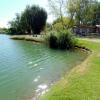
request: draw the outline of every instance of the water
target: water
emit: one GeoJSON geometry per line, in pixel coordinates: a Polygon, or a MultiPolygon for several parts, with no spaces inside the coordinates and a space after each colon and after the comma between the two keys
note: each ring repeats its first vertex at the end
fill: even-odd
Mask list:
{"type": "Polygon", "coordinates": [[[70,70],[71,68],[77,64],[78,64],[86,58],[86,54],[83,52],[76,51],[74,52],[62,51],[52,50],[48,48],[41,44],[36,44],[31,42],[25,41],[21,41],[13,40],[9,39],[9,36],[5,35],[0,35],[0,100],[30,100],[33,98],[35,98],[41,93],[45,90],[53,83],[58,80],[63,76],[65,72],[70,70]]]}

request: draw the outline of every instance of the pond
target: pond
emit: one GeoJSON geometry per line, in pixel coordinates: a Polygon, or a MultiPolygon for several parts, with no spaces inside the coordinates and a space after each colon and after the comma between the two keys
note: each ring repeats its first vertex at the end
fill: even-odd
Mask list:
{"type": "Polygon", "coordinates": [[[63,77],[66,72],[70,71],[70,69],[84,60],[87,56],[88,55],[84,52],[76,51],[73,52],[56,50],[49,49],[49,48],[42,44],[38,44],[27,41],[17,40],[13,40],[9,39],[9,36],[5,35],[0,35],[0,100],[30,100],[33,98],[35,98],[36,99],[39,95],[44,93],[44,89],[46,92],[51,85],[57,81],[62,77],[63,77]]]}

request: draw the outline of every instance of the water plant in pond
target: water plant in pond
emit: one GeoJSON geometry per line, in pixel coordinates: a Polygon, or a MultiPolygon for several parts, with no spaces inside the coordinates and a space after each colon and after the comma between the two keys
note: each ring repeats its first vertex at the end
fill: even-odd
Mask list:
{"type": "Polygon", "coordinates": [[[46,42],[49,46],[50,47],[56,49],[72,49],[76,46],[77,42],[77,41],[75,37],[71,32],[72,31],[66,30],[62,30],[58,32],[56,32],[54,31],[49,34],[46,39],[47,42],[46,42]]]}

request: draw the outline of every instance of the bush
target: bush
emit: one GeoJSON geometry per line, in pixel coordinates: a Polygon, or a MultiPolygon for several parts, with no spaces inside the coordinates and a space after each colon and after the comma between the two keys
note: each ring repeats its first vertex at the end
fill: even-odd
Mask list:
{"type": "Polygon", "coordinates": [[[51,32],[49,36],[47,36],[47,39],[46,39],[49,46],[50,47],[54,49],[56,48],[57,49],[64,49],[62,50],[67,49],[73,49],[75,46],[77,42],[74,36],[71,32],[67,30],[66,32],[66,30],[62,30],[62,31],[57,32],[59,33],[55,32],[51,32]]]}
{"type": "Polygon", "coordinates": [[[56,34],[56,32],[50,32],[48,36],[46,38],[46,42],[49,46],[50,48],[57,49],[58,47],[57,43],[58,45],[57,41],[58,43],[58,40],[56,34]]]}
{"type": "Polygon", "coordinates": [[[67,30],[68,31],[64,30],[59,32],[58,41],[58,45],[59,49],[73,49],[74,48],[76,44],[76,40],[74,36],[71,32],[67,30]]]}

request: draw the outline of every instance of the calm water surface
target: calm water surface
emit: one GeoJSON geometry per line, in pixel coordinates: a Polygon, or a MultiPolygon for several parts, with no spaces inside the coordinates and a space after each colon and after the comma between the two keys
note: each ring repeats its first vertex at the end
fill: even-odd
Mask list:
{"type": "Polygon", "coordinates": [[[9,39],[9,36],[5,35],[0,35],[0,100],[30,100],[33,98],[35,98],[46,89],[53,83],[58,80],[63,76],[65,72],[70,70],[71,68],[77,64],[78,64],[86,58],[86,54],[82,52],[76,51],[77,52],[60,51],[52,50],[48,48],[43,45],[25,41],[18,41],[9,39]]]}

